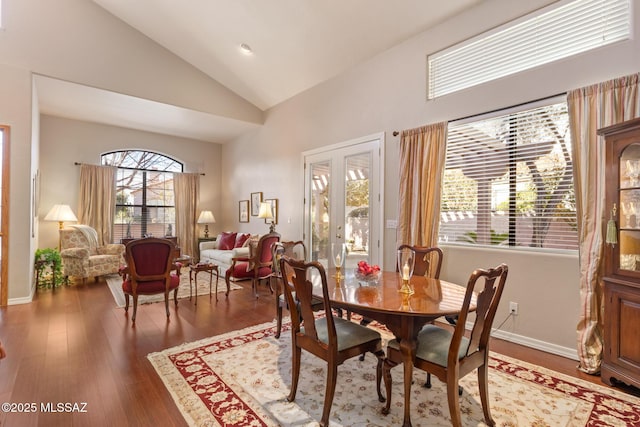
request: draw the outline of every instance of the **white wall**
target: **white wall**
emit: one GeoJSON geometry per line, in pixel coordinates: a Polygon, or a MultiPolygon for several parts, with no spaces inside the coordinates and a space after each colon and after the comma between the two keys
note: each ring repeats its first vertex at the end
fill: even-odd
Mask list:
{"type": "Polygon", "coordinates": [[[3,0],[3,28],[0,44],[2,63],[9,64],[47,76],[152,100],[253,123],[262,123],[262,111],[182,60],[112,15],[93,2],[86,0],[61,0],[53,1],[31,0],[3,0]]]}
{"type": "MultiPolygon", "coordinates": [[[[40,124],[40,157],[41,193],[39,213],[39,230],[38,247],[58,247],[58,223],[42,221],[53,204],[69,204],[77,215],[80,168],[73,163],[100,164],[100,155],[106,152],[125,149],[146,149],[166,155],[184,163],[185,172],[204,173],[200,180],[200,209],[212,210],[214,216],[218,217],[221,179],[220,175],[221,145],[206,142],[98,124],[43,115],[40,124]]],[[[209,227],[212,234],[219,230],[218,224],[214,224],[209,227]]],[[[203,235],[202,229],[199,234],[203,235]]]]}
{"type": "MultiPolygon", "coordinates": [[[[398,138],[390,135],[394,131],[485,112],[565,92],[571,89],[640,71],[640,42],[637,38],[446,96],[433,101],[426,101],[426,54],[449,46],[521,15],[523,6],[534,10],[549,1],[513,2],[509,0],[484,1],[474,9],[399,45],[355,68],[267,111],[263,128],[223,146],[222,176],[233,178],[222,188],[226,219],[230,219],[239,199],[248,198],[250,192],[263,191],[280,200],[282,214],[291,217],[291,224],[282,223],[277,229],[287,237],[302,237],[303,217],[301,206],[303,194],[301,152],[379,132],[386,132],[385,219],[397,219],[398,166],[398,138]]],[[[491,266],[506,260],[511,266],[506,292],[497,319],[506,318],[508,301],[518,301],[521,313],[515,323],[506,325],[515,336],[521,335],[532,342],[540,342],[564,353],[572,353],[575,348],[577,318],[579,303],[577,255],[556,255],[494,250],[472,250],[452,246],[447,248],[443,278],[465,283],[473,268],[491,266]]],[[[384,262],[386,269],[393,269],[396,243],[395,229],[386,229],[385,233],[384,262]]],[[[260,228],[253,219],[249,225],[235,224],[236,229],[254,231],[260,228]]],[[[634,0],[635,27],[640,26],[640,0],[634,0]]],[[[374,29],[385,31],[382,24],[374,29]]]]}

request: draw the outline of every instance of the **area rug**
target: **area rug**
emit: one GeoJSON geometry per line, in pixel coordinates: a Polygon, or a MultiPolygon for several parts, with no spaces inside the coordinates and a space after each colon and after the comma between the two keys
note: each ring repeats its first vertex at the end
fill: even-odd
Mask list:
{"type": "MultiPolygon", "coordinates": [[[[118,307],[125,307],[125,298],[122,289],[122,277],[118,275],[109,275],[105,279],[118,307]]],[[[209,295],[209,274],[206,272],[200,272],[197,276],[197,295],[209,295]]],[[[189,270],[182,272],[180,278],[180,285],[178,289],[178,298],[188,298],[190,294],[189,275],[189,270]]],[[[138,304],[145,304],[164,301],[164,294],[156,294],[154,295],[139,295],[138,304]]],[[[226,284],[223,276],[218,283],[218,292],[226,292],[226,284]]],[[[231,282],[230,290],[234,290],[241,289],[241,286],[231,282]]],[[[211,292],[215,293],[215,274],[212,283],[211,292]]],[[[194,282],[192,293],[195,295],[196,287],[194,282]]],[[[172,293],[169,297],[173,298],[172,293]]]]}
{"type": "MultiPolygon", "coordinates": [[[[189,426],[317,426],[321,415],[325,390],[326,365],[319,359],[303,351],[301,377],[295,402],[287,402],[291,376],[291,341],[287,332],[275,339],[275,323],[268,323],[172,348],[147,356],[171,394],[189,426]]],[[[640,399],[626,394],[501,355],[492,352],[490,360],[489,386],[492,415],[497,426],[640,426],[640,399]]],[[[381,426],[402,425],[403,407],[402,366],[392,369],[394,382],[390,415],[383,416],[380,411],[384,403],[378,402],[375,387],[375,357],[368,355],[365,360],[351,359],[338,368],[338,381],[330,419],[331,426],[381,426]]],[[[411,415],[414,426],[451,426],[445,387],[435,378],[431,389],[420,387],[425,379],[425,372],[416,370],[412,390],[411,415]]],[[[469,374],[459,382],[464,389],[461,400],[463,426],[484,426],[476,374],[469,374]]]]}

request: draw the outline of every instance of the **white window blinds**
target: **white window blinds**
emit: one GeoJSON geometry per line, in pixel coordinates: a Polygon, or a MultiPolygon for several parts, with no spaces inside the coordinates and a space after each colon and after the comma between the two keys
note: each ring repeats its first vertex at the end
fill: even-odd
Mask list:
{"type": "Polygon", "coordinates": [[[578,0],[553,5],[476,37],[429,56],[428,61],[428,98],[431,99],[545,64],[622,40],[629,39],[631,34],[631,8],[629,0],[578,0]]]}
{"type": "Polygon", "coordinates": [[[456,243],[480,245],[520,246],[553,249],[577,249],[576,215],[572,173],[571,150],[566,103],[559,103],[463,124],[450,124],[448,132],[447,151],[442,194],[439,240],[443,243],[456,243]]]}

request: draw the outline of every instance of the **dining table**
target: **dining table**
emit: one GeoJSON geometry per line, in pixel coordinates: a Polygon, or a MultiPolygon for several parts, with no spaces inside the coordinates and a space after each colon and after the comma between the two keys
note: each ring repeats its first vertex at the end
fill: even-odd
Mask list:
{"type": "MultiPolygon", "coordinates": [[[[404,416],[403,427],[411,426],[410,405],[413,365],[416,353],[418,334],[424,325],[442,316],[454,316],[460,312],[467,287],[443,280],[414,275],[410,279],[408,292],[402,292],[403,281],[399,273],[390,271],[381,271],[375,280],[355,276],[355,269],[344,271],[337,277],[335,269],[328,269],[326,273],[329,296],[333,308],[356,313],[385,325],[398,341],[402,357],[404,373],[403,381],[404,389],[404,416]]],[[[322,286],[320,280],[312,280],[314,287],[313,294],[322,298],[322,286]]],[[[474,293],[470,306],[470,310],[475,310],[476,301],[474,293]]]]}

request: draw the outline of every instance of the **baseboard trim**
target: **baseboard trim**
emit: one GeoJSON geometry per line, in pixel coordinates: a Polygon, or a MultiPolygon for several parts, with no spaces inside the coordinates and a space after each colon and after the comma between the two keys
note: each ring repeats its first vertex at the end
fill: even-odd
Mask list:
{"type": "MultiPolygon", "coordinates": [[[[509,332],[508,332],[494,328],[492,330],[492,337],[500,339],[549,353],[577,361],[580,361],[576,349],[562,346],[509,332]]],[[[474,326],[471,322],[467,322],[466,329],[469,330],[474,326]]],[[[448,325],[447,322],[439,318],[437,321],[448,325]]]]}
{"type": "Polygon", "coordinates": [[[492,337],[501,339],[538,350],[561,356],[567,358],[578,361],[579,359],[576,349],[565,347],[528,337],[516,334],[495,329],[492,329],[492,337]]]}

